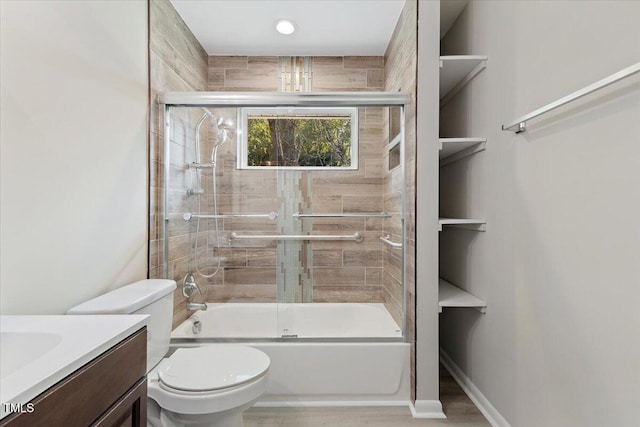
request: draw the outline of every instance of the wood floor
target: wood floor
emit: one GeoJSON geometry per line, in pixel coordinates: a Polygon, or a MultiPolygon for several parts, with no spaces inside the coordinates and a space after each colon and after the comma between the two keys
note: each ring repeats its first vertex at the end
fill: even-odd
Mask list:
{"type": "Polygon", "coordinates": [[[288,427],[362,427],[366,426],[375,427],[407,427],[416,426],[429,427],[434,426],[467,427],[491,427],[488,422],[445,369],[441,367],[440,372],[440,396],[447,419],[438,420],[430,419],[413,419],[408,407],[333,407],[311,408],[266,408],[254,407],[244,413],[245,427],[273,427],[277,426],[288,427]]]}

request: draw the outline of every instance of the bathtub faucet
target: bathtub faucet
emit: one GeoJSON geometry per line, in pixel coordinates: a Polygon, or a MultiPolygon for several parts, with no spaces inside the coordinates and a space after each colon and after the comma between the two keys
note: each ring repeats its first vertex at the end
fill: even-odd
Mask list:
{"type": "Polygon", "coordinates": [[[194,292],[201,294],[200,288],[198,286],[192,273],[187,273],[183,280],[182,287],[182,292],[183,296],[187,299],[186,304],[187,311],[192,311],[201,310],[203,311],[207,309],[206,303],[200,303],[192,302],[191,298],[194,292]]]}
{"type": "Polygon", "coordinates": [[[207,310],[207,304],[205,303],[198,303],[190,301],[187,301],[186,304],[187,311],[195,311],[200,310],[204,311],[207,310]]]}

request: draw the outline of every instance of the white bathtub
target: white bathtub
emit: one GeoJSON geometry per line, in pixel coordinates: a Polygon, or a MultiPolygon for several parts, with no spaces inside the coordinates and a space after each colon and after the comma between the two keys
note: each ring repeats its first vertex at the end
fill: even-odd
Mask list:
{"type": "Polygon", "coordinates": [[[383,304],[369,303],[290,303],[286,304],[266,303],[208,303],[208,310],[198,311],[188,320],[173,331],[172,338],[246,338],[253,339],[291,337],[302,338],[401,338],[403,333],[383,304]],[[200,321],[202,328],[199,333],[194,332],[193,323],[196,319],[200,321]]]}
{"type": "Polygon", "coordinates": [[[208,304],[208,311],[199,311],[176,328],[172,334],[172,347],[200,346],[210,342],[240,339],[246,344],[264,351],[271,358],[270,385],[257,406],[288,406],[389,405],[406,406],[410,398],[410,377],[409,344],[402,342],[402,333],[382,304],[328,303],[300,304],[250,303],[231,303],[227,304],[208,304]],[[201,331],[194,334],[194,323],[197,319],[201,325],[201,331]],[[306,338],[328,340],[325,342],[311,341],[306,338]],[[363,342],[377,340],[382,342],[363,342]]]}

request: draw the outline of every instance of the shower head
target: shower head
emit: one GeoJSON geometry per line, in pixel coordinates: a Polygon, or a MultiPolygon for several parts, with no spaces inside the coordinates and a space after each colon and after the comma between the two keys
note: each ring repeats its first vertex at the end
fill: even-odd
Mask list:
{"type": "Polygon", "coordinates": [[[230,140],[232,136],[234,124],[233,120],[227,118],[219,117],[215,117],[215,124],[217,129],[217,133],[215,137],[215,147],[221,146],[230,140]]]}
{"type": "Polygon", "coordinates": [[[225,118],[221,117],[216,117],[216,125],[219,130],[230,130],[234,127],[234,123],[232,119],[225,118]]]}
{"type": "Polygon", "coordinates": [[[214,115],[211,111],[203,107],[202,108],[204,113],[197,123],[196,130],[196,139],[199,140],[199,136],[200,128],[205,121],[210,117],[218,131],[215,137],[215,146],[219,146],[224,144],[231,138],[234,126],[234,120],[214,115]]]}
{"type": "Polygon", "coordinates": [[[229,129],[225,128],[219,128],[217,135],[216,133],[215,142],[215,146],[217,147],[222,145],[229,141],[231,138],[231,132],[229,129]]]}

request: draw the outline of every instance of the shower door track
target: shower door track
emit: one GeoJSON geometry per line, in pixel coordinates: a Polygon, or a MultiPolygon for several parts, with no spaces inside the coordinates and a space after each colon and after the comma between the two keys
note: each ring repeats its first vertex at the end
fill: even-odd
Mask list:
{"type": "Polygon", "coordinates": [[[262,106],[266,107],[291,106],[303,106],[312,107],[316,106],[331,107],[346,106],[355,107],[378,106],[399,106],[403,107],[410,102],[410,94],[401,92],[261,92],[163,92],[158,94],[158,103],[168,106],[195,107],[211,107],[220,106],[247,107],[262,106]]]}

